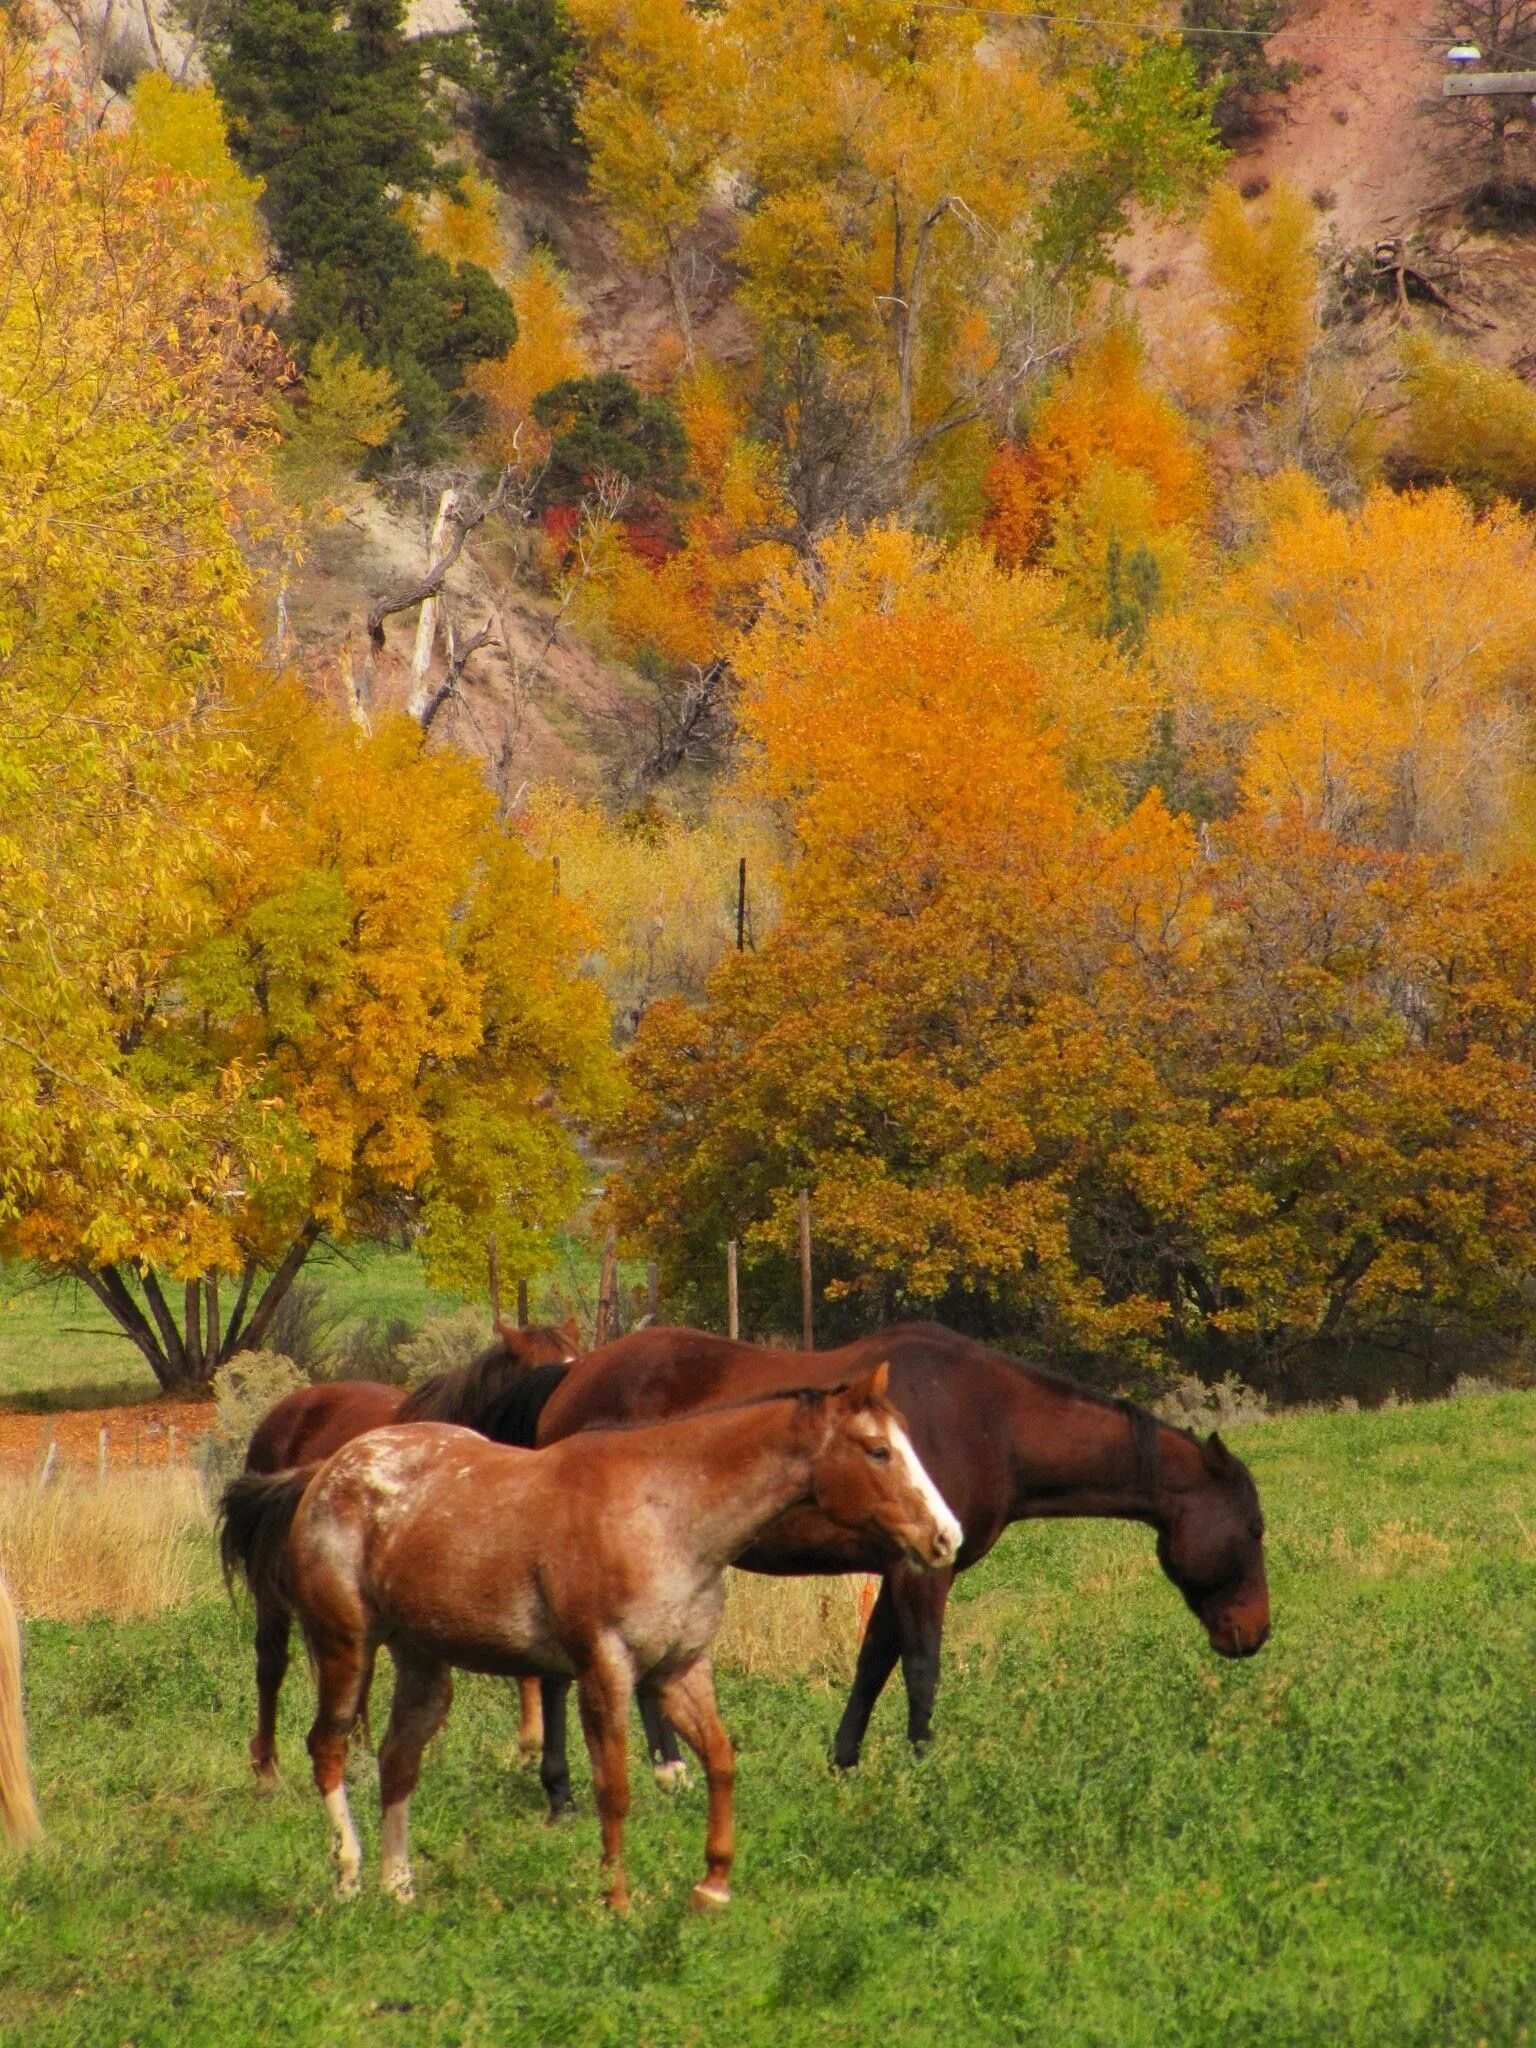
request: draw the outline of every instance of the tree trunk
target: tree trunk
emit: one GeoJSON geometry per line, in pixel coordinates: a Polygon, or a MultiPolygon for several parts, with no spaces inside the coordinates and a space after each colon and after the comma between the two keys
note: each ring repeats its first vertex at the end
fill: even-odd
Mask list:
{"type": "Polygon", "coordinates": [[[204,1366],[204,1348],[201,1329],[201,1282],[195,1279],[186,1282],[184,1288],[184,1344],[187,1362],[187,1377],[189,1381],[199,1381],[206,1377],[204,1366]]]}
{"type": "MultiPolygon", "coordinates": [[[[435,591],[424,599],[420,609],[411,669],[410,690],[406,706],[408,715],[419,722],[432,694],[427,681],[433,650],[436,642],[441,601],[440,595],[435,591]]],[[[457,509],[457,499],[454,491],[449,487],[442,493],[429,544],[429,561],[435,563],[442,554],[450,520],[457,509]]]]}
{"type": "Polygon", "coordinates": [[[75,1265],[69,1269],[74,1277],[86,1285],[140,1351],[162,1387],[170,1386],[173,1377],[169,1363],[154,1331],[132,1298],[121,1278],[113,1268],[94,1270],[83,1265],[75,1265]]]}
{"type": "Polygon", "coordinates": [[[96,1269],[78,1263],[67,1270],[88,1288],[145,1358],[162,1390],[169,1392],[204,1385],[236,1348],[256,1349],[319,1235],[319,1220],[310,1219],[266,1284],[248,1326],[241,1327],[257,1272],[254,1262],[247,1262],[229,1321],[221,1336],[218,1274],[184,1283],[184,1330],[178,1330],[157,1275],[148,1267],[137,1271],[151,1315],[146,1316],[115,1266],[96,1269]]]}
{"type": "Polygon", "coordinates": [[[221,1354],[221,1362],[234,1354],[241,1341],[243,1321],[257,1269],[254,1260],[247,1260],[233,1310],[225,1332],[221,1354]]]}
{"type": "Polygon", "coordinates": [[[164,1384],[183,1383],[189,1378],[188,1363],[184,1344],[152,1268],[140,1267],[139,1277],[161,1338],[170,1378],[164,1384]]]}
{"type": "Polygon", "coordinates": [[[669,243],[666,258],[666,274],[683,348],[685,365],[691,370],[695,362],[695,344],[692,318],[678,265],[676,249],[669,243]]]}
{"type": "Polygon", "coordinates": [[[244,1334],[242,1348],[253,1350],[259,1348],[277,1308],[291,1287],[320,1232],[319,1219],[311,1218],[268,1281],[244,1334]]]}

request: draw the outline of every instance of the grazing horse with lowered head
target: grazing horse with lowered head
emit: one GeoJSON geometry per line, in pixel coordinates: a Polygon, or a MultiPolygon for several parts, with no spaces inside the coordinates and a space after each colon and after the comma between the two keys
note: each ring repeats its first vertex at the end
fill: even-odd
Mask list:
{"type": "Polygon", "coordinates": [[[32,1792],[27,1758],[21,1675],[21,1643],[17,1617],[5,1581],[0,1577],[0,1830],[13,1845],[23,1847],[41,1835],[41,1827],[32,1792]]]}
{"type": "MultiPolygon", "coordinates": [[[[1011,1523],[1026,1519],[1089,1516],[1133,1520],[1155,1530],[1158,1561],[1222,1657],[1245,1657],[1259,1650],[1271,1631],[1261,1509],[1250,1472],[1215,1435],[1203,1442],[1124,1399],[1110,1398],[933,1324],[907,1324],[820,1354],[771,1350],[690,1329],[650,1328],[615,1341],[540,1383],[549,1390],[530,1441],[548,1445],[588,1429],[655,1422],[791,1385],[836,1383],[889,1360],[892,1397],[907,1418],[915,1449],[964,1529],[964,1543],[951,1569],[923,1574],[884,1559],[862,1537],[802,1506],[776,1520],[736,1561],[744,1569],[775,1575],[864,1572],[884,1578],[858,1653],[853,1685],[834,1742],[834,1763],[855,1766],[874,1705],[899,1658],[907,1688],[909,1740],[919,1746],[929,1739],[946,1603],[953,1575],[983,1559],[1011,1523]]],[[[564,1689],[556,1679],[545,1684],[543,1781],[553,1816],[569,1805],[564,1689]]],[[[640,1702],[659,1776],[675,1775],[676,1749],[643,1691],[640,1702]]]]}
{"type": "MultiPolygon", "coordinates": [[[[276,1402],[253,1431],[244,1466],[248,1473],[267,1474],[318,1464],[358,1436],[389,1423],[432,1420],[478,1426],[476,1417],[494,1418],[534,1368],[572,1363],[580,1354],[580,1330],[573,1317],[559,1327],[539,1326],[519,1330],[497,1321],[497,1341],[469,1364],[436,1374],[412,1390],[371,1381],[335,1381],[300,1388],[276,1402]]],[[[275,1585],[257,1598],[255,1642],[258,1714],[249,1752],[259,1785],[267,1791],[277,1784],[276,1720],[278,1699],[289,1661],[291,1615],[275,1585]]],[[[535,1681],[522,1686],[520,1744],[527,1754],[537,1754],[541,1739],[540,1702],[535,1681]]]]}
{"type": "Polygon", "coordinates": [[[595,1433],[536,1452],[508,1450],[462,1428],[396,1425],[357,1438],[316,1471],[240,1476],[223,1495],[221,1549],[227,1573],[242,1571],[258,1599],[277,1587],[299,1617],[316,1669],[319,1703],[308,1746],[331,1825],[342,1894],[357,1890],[361,1857],[343,1786],[347,1749],[376,1647],[387,1645],[396,1667],[394,1706],[379,1757],[383,1888],[400,1900],[413,1896],[407,1848],[408,1807],[424,1748],[450,1709],[453,1668],[509,1675],[552,1674],[576,1682],[599,1808],[609,1904],[622,1911],[629,1903],[621,1852],[628,1796],[626,1724],[631,1690],[644,1681],[702,1762],[709,1790],[706,1875],[693,1894],[700,1907],[726,1904],[733,1851],[731,1747],[718,1718],[707,1651],[722,1616],[726,1565],[780,1515],[801,1507],[879,1555],[904,1554],[913,1572],[946,1567],[962,1533],[914,1453],[900,1416],[887,1400],[883,1362],[850,1386],[785,1391],[648,1428],[595,1433]]]}

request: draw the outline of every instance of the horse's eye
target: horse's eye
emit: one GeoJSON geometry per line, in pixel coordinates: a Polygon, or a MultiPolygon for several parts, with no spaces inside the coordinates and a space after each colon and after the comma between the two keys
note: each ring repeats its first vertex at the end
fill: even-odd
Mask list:
{"type": "Polygon", "coordinates": [[[889,1461],[891,1454],[889,1447],[883,1443],[865,1444],[866,1455],[873,1461],[883,1463],[889,1461]]]}

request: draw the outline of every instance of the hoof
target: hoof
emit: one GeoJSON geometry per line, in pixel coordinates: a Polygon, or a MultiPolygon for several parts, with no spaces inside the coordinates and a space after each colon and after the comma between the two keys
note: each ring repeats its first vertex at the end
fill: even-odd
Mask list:
{"type": "Polygon", "coordinates": [[[279,1790],[281,1782],[275,1766],[269,1764],[265,1766],[255,1765],[255,1791],[260,1796],[271,1796],[279,1790]]]}
{"type": "Polygon", "coordinates": [[[568,1800],[558,1804],[552,1804],[544,1817],[543,1824],[546,1828],[556,1828],[564,1822],[575,1818],[577,1810],[573,1801],[568,1800]]]}
{"type": "Polygon", "coordinates": [[[336,1896],[342,1900],[350,1900],[356,1898],[360,1888],[358,1869],[344,1869],[338,1871],[336,1882],[336,1896]]]}
{"type": "Polygon", "coordinates": [[[624,1890],[613,1890],[605,1894],[604,1902],[611,1912],[620,1916],[627,1916],[630,1911],[630,1900],[628,1892],[624,1890]]]}
{"type": "Polygon", "coordinates": [[[519,1743],[518,1764],[520,1768],[536,1768],[542,1760],[542,1744],[519,1743]]]}
{"type": "Polygon", "coordinates": [[[658,1763],[653,1766],[653,1773],[656,1784],[663,1792],[671,1794],[685,1787],[689,1781],[687,1765],[680,1761],[658,1763]]]}
{"type": "Polygon", "coordinates": [[[692,1891],[690,1902],[694,1910],[701,1912],[722,1912],[730,1903],[729,1886],[724,1881],[706,1879],[695,1885],[692,1891]]]}
{"type": "Polygon", "coordinates": [[[392,1873],[382,1879],[382,1889],[386,1896],[402,1906],[414,1903],[416,1895],[412,1873],[408,1870],[392,1873]]]}

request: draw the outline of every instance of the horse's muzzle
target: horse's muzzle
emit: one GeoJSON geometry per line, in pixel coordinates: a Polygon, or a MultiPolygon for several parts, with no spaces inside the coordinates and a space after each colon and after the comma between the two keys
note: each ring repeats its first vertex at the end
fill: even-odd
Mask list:
{"type": "Polygon", "coordinates": [[[1271,1633],[1271,1623],[1266,1619],[1260,1623],[1247,1626],[1236,1620],[1227,1620],[1209,1628],[1209,1638],[1212,1648],[1217,1654],[1230,1659],[1243,1659],[1253,1655],[1263,1648],[1271,1633]]]}
{"type": "Polygon", "coordinates": [[[927,1543],[913,1549],[914,1560],[929,1570],[939,1570],[947,1568],[953,1564],[958,1553],[959,1545],[954,1535],[947,1529],[940,1527],[935,1530],[927,1543]]]}

